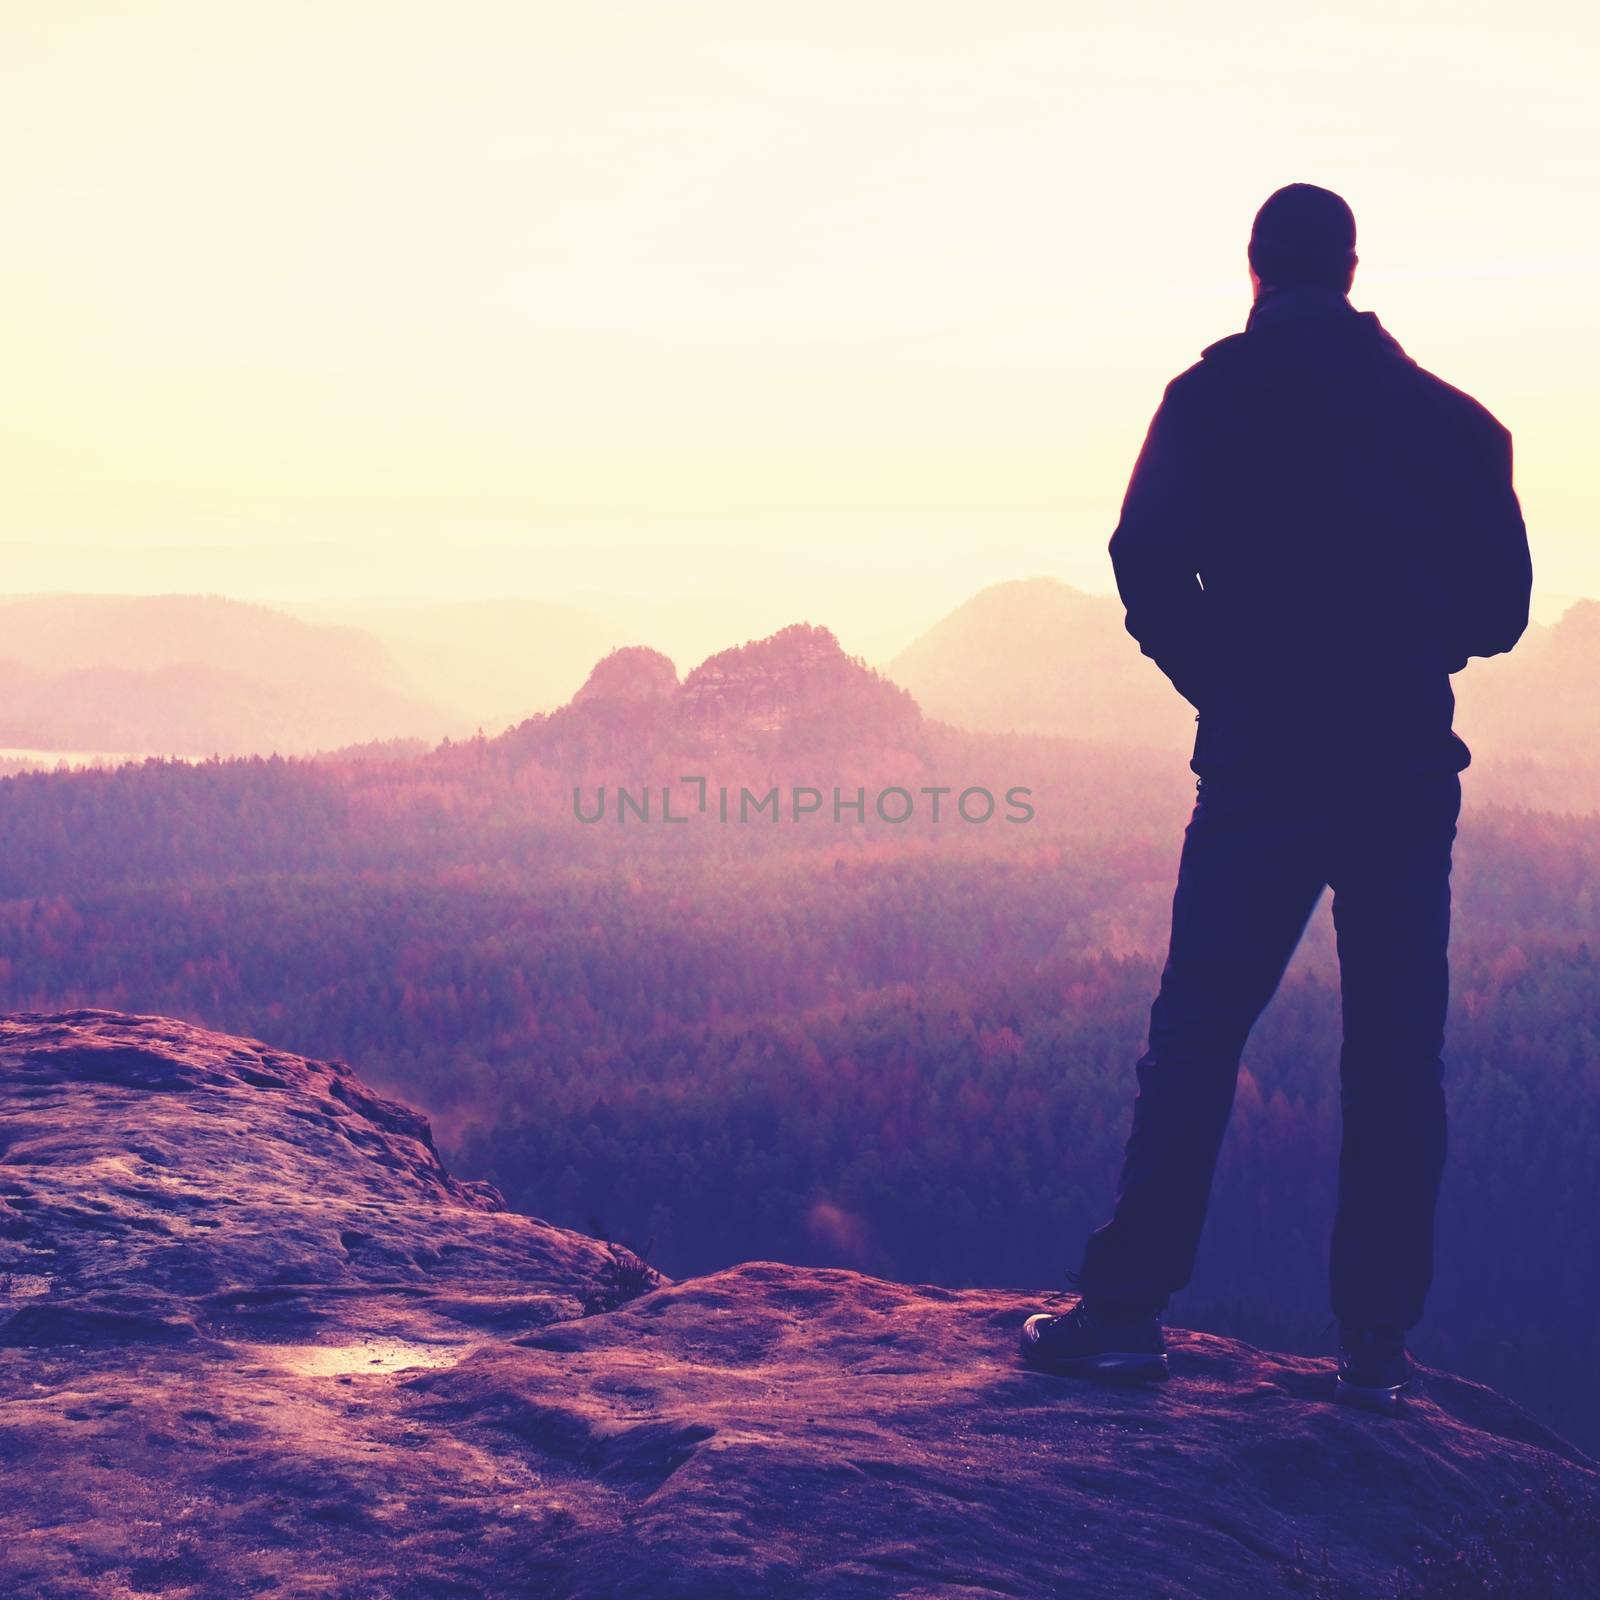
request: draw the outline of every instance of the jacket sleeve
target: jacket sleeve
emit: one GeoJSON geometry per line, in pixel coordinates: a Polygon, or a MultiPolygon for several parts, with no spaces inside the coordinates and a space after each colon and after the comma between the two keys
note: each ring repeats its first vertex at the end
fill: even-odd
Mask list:
{"type": "Polygon", "coordinates": [[[1490,656],[1510,650],[1527,627],[1532,578],[1530,553],[1523,519],[1512,481],[1512,436],[1498,423],[1486,418],[1487,428],[1473,441],[1472,458],[1462,480],[1465,493],[1458,515],[1453,644],[1463,666],[1468,656],[1490,656]]]}
{"type": "Polygon", "coordinates": [[[1177,382],[1169,386],[1153,420],[1127,489],[1118,526],[1110,541],[1110,553],[1129,632],[1192,705],[1202,707],[1213,670],[1206,601],[1198,573],[1200,539],[1205,527],[1209,498],[1204,445],[1177,394],[1177,382]]]}

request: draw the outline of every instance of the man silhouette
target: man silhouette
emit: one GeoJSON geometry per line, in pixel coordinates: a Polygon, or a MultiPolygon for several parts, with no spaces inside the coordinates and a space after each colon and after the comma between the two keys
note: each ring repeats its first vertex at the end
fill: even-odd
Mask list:
{"type": "Polygon", "coordinates": [[[1453,733],[1450,676],[1472,657],[1508,651],[1525,630],[1532,569],[1512,480],[1510,435],[1482,406],[1415,365],[1373,317],[1347,301],[1356,263],[1354,216],[1337,194],[1300,183],[1274,193],[1256,215],[1248,250],[1255,301],[1244,331],[1222,340],[1168,386],[1136,465],[1110,549],[1129,631],[1199,713],[1192,767],[1199,779],[1174,893],[1170,947],[1152,1017],[1114,1214],[1087,1242],[1074,1310],[1029,1318],[1022,1341],[1028,1361],[1054,1371],[1166,1377],[1159,1313],[1190,1277],[1245,1039],[1276,987],[1323,888],[1331,884],[1342,984],[1342,1145],[1330,1271],[1342,1397],[1387,1405],[1412,1381],[1404,1334],[1419,1320],[1432,1273],[1433,1219],[1447,1136],[1440,1060],[1448,987],[1449,870],[1467,748],[1453,733]]]}

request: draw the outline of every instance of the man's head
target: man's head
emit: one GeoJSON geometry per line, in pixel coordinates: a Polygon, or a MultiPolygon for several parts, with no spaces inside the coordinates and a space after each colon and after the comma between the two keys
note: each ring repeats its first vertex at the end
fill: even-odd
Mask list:
{"type": "Polygon", "coordinates": [[[1302,287],[1320,287],[1348,294],[1357,263],[1355,218],[1346,202],[1334,192],[1309,184],[1297,183],[1279,189],[1266,200],[1255,217],[1247,252],[1256,291],[1302,287]]]}

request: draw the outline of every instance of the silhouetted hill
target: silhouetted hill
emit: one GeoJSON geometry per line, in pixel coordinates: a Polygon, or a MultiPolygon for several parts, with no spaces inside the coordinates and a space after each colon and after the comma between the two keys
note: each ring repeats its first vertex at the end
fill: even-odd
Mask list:
{"type": "MultiPolygon", "coordinates": [[[[1033,1294],[910,1286],[844,1271],[757,1262],[670,1284],[625,1251],[505,1210],[496,1192],[445,1172],[422,1117],[369,1091],[348,1069],[161,1018],[82,1012],[0,1018],[0,1098],[6,1157],[0,1195],[0,1433],[9,1467],[0,1519],[0,1586],[9,1596],[229,1600],[236,1596],[541,1596],[556,1600],[870,1600],[1003,1595],[1015,1600],[1276,1600],[1286,1592],[1378,1600],[1400,1567],[1425,1580],[1419,1546],[1439,1563],[1481,1532],[1473,1557],[1542,1573],[1551,1595],[1593,1593],[1595,1473],[1563,1440],[1488,1389],[1433,1371],[1404,1420],[1377,1419],[1334,1406],[1329,1362],[1276,1355],[1203,1333],[1173,1331],[1173,1382],[1153,1393],[1054,1379],[1021,1369],[1013,1345],[1033,1294]]],[[[1467,1592],[1408,1586],[1411,1597],[1467,1592]]]]}
{"type": "Polygon", "coordinates": [[[845,652],[828,629],[797,623],[767,638],[721,651],[700,664],[680,684],[670,660],[654,651],[632,646],[603,657],[568,706],[527,720],[489,744],[492,752],[561,766],[575,778],[603,770],[615,777],[651,770],[652,763],[669,762],[656,776],[676,782],[682,760],[711,761],[743,772],[852,757],[874,768],[921,740],[922,716],[909,693],[845,652]]]}
{"type": "Polygon", "coordinates": [[[0,747],[190,755],[307,752],[371,740],[421,735],[436,739],[461,727],[448,713],[400,688],[394,664],[378,641],[353,628],[314,626],[269,608],[211,596],[124,596],[56,595],[0,602],[0,747]]]}
{"type": "Polygon", "coordinates": [[[888,663],[887,675],[910,691],[927,714],[974,730],[1027,732],[1081,739],[1187,749],[1193,738],[1193,715],[1126,633],[1116,598],[1087,595],[1049,577],[997,584],[978,593],[888,663]]]}
{"type": "Polygon", "coordinates": [[[614,650],[597,663],[572,700],[573,705],[596,705],[611,702],[647,711],[666,712],[678,693],[680,687],[675,667],[667,657],[646,647],[632,646],[614,650]]]}
{"type": "Polygon", "coordinates": [[[829,629],[797,623],[763,640],[721,651],[705,661],[684,680],[679,706],[680,722],[702,746],[801,749],[830,745],[894,748],[915,737],[923,719],[912,697],[859,660],[846,655],[829,629]]]}

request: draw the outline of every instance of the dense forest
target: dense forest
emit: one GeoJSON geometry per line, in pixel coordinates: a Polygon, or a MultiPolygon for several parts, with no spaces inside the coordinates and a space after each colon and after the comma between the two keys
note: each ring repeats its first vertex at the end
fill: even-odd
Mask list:
{"type": "MultiPolygon", "coordinates": [[[[977,738],[922,725],[852,766],[838,744],[809,767],[766,761],[781,778],[1016,782],[1031,787],[1038,813],[1026,826],[852,823],[584,827],[570,813],[570,788],[610,771],[604,706],[579,728],[563,715],[421,758],[144,764],[109,772],[17,776],[0,782],[0,1008],[88,1005],[175,1014],[319,1056],[337,1056],[433,1115],[447,1158],[465,1175],[492,1179],[519,1208],[630,1241],[675,1276],[754,1256],[848,1265],[915,1280],[1056,1287],[1110,1200],[1190,787],[1170,756],[1045,740],[977,738]]],[[[1448,1068],[1452,1141],[1437,1290],[1416,1346],[1422,1358],[1492,1382],[1592,1446],[1600,1441],[1600,1397],[1586,1377],[1600,1173],[1594,1161],[1600,1076],[1600,819],[1468,806],[1457,856],[1455,970],[1448,1068]]],[[[1251,1043],[1198,1276],[1173,1319],[1292,1349],[1327,1349],[1325,1261],[1337,1138],[1338,993],[1325,910],[1251,1043]]],[[[752,774],[759,752],[720,748],[711,769],[752,774]]]]}

